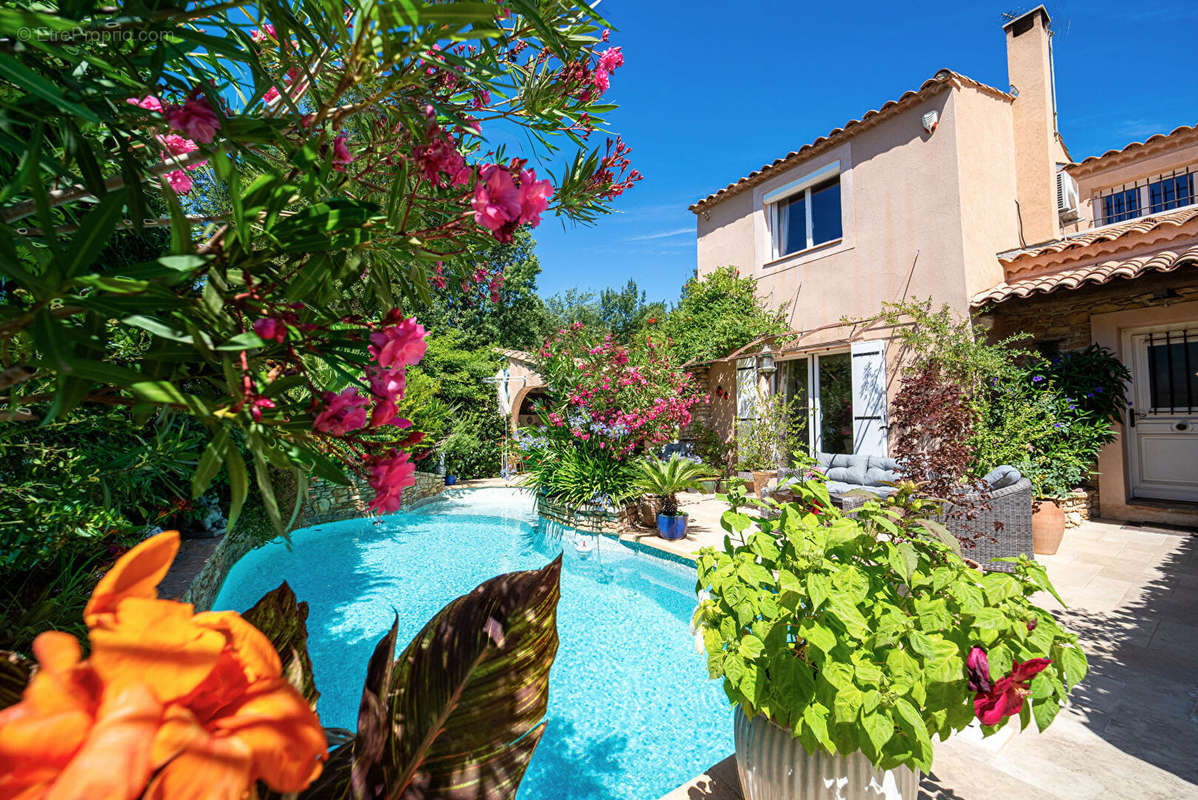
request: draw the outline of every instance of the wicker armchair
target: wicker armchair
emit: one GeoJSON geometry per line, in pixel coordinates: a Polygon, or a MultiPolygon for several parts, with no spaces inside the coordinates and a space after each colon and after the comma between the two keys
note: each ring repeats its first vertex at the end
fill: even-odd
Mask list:
{"type": "Polygon", "coordinates": [[[967,519],[948,508],[940,520],[961,541],[962,555],[980,563],[984,570],[1011,572],[1014,566],[1007,562],[991,562],[995,558],[1016,556],[1023,553],[1033,558],[1032,513],[1032,493],[1030,480],[1021,477],[1015,484],[988,493],[989,508],[979,510],[975,518],[967,519]],[[1002,523],[998,528],[995,523],[1002,523]]]}

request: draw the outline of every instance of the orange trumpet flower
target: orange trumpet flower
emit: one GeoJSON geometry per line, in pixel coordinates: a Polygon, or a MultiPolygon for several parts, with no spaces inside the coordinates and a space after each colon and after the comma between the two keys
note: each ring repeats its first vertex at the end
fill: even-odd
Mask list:
{"type": "Polygon", "coordinates": [[[158,599],[156,590],[179,549],[179,533],[170,531],[143,542],[121,558],[99,582],[84,612],[92,655],[83,661],[79,643],[67,633],[43,632],[33,644],[39,667],[19,703],[0,712],[0,800],[131,800],[142,795],[163,800],[215,799],[239,800],[259,779],[278,792],[299,792],[319,775],[328,746],[318,718],[300,694],[282,678],[280,659],[267,637],[234,612],[193,613],[192,605],[158,599]]]}

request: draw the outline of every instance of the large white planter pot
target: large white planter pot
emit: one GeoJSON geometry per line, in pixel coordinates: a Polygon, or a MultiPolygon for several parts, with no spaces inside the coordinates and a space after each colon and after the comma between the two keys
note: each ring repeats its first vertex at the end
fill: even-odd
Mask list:
{"type": "Polygon", "coordinates": [[[846,756],[823,753],[809,754],[792,734],[760,715],[749,721],[739,705],[734,710],[735,749],[739,778],[744,800],[917,800],[920,774],[906,767],[884,770],[877,769],[860,751],[846,756]]]}

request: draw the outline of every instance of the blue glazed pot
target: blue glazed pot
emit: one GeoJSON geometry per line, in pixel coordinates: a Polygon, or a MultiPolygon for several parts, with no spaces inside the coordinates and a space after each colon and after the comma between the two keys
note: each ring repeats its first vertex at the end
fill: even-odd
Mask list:
{"type": "Polygon", "coordinates": [[[446,486],[452,486],[456,484],[456,476],[447,474],[444,480],[446,486]]]}
{"type": "Polygon", "coordinates": [[[670,516],[663,514],[657,514],[657,526],[661,537],[668,540],[676,540],[684,538],[686,534],[687,522],[687,517],[684,513],[676,516],[670,516]]]}

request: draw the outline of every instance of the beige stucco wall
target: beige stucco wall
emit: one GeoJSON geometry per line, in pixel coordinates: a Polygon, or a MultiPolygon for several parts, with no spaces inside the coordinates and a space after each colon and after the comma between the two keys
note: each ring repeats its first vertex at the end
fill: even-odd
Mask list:
{"type": "MultiPolygon", "coordinates": [[[[770,306],[784,308],[792,329],[808,331],[834,324],[843,318],[862,319],[878,314],[884,301],[930,297],[965,314],[970,295],[1001,282],[1002,273],[994,253],[1019,245],[1010,102],[970,87],[944,89],[921,103],[859,133],[845,143],[817,155],[698,213],[698,268],[700,276],[729,263],[759,281],[759,291],[770,306]],[[772,235],[763,196],[836,160],[841,164],[843,240],[771,262],[772,235]],[[922,128],[922,114],[933,109],[941,116],[936,130],[930,135],[922,128]]],[[[844,329],[829,329],[803,341],[813,346],[844,338],[844,329]]]]}
{"type": "Polygon", "coordinates": [[[1003,282],[1003,270],[994,254],[1020,245],[1020,223],[1016,202],[1015,145],[1012,133],[1013,115],[1011,103],[974,90],[966,89],[956,93],[955,131],[957,139],[957,178],[960,194],[960,208],[965,294],[970,297],[1003,282]]]}

